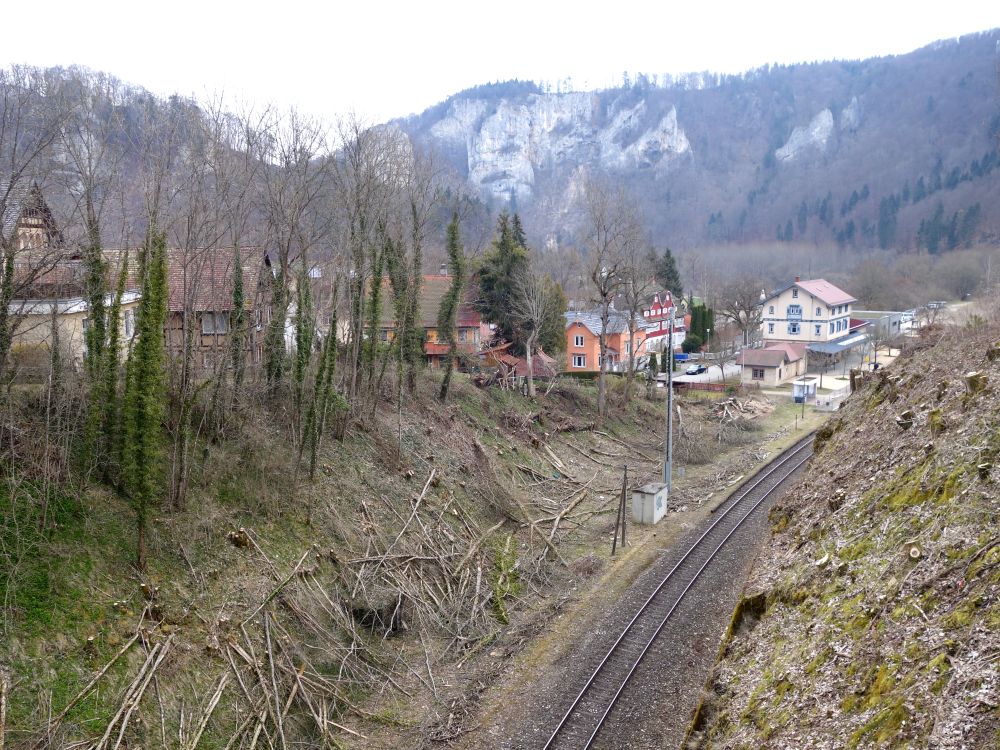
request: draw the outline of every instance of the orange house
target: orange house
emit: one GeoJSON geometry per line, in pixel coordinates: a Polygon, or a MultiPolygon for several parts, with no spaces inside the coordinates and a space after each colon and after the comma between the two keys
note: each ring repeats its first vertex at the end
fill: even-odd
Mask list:
{"type": "MultiPolygon", "coordinates": [[[[596,372],[601,369],[600,354],[600,335],[602,324],[600,311],[566,312],[566,372],[596,372]]],[[[625,371],[633,355],[629,340],[629,314],[611,309],[606,334],[608,361],[604,371],[616,372],[625,371]]],[[[643,317],[639,315],[633,340],[636,358],[644,357],[646,336],[649,325],[643,317]]]]}

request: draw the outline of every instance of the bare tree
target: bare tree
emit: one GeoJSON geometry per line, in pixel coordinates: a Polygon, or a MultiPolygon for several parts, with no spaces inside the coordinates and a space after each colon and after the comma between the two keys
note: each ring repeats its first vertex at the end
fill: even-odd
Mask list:
{"type": "Polygon", "coordinates": [[[514,281],[512,301],[513,307],[512,313],[516,324],[521,330],[525,346],[527,370],[527,395],[532,399],[535,395],[533,358],[538,346],[539,338],[546,321],[551,314],[558,301],[555,293],[555,283],[550,279],[526,268],[514,281]]]}
{"type": "Polygon", "coordinates": [[[625,402],[626,406],[631,398],[638,358],[636,349],[635,336],[643,319],[641,309],[657,284],[650,259],[655,256],[642,244],[636,242],[629,244],[625,251],[624,278],[621,294],[627,308],[628,342],[628,367],[626,375],[627,383],[625,402]]]}
{"type": "MultiPolygon", "coordinates": [[[[35,186],[50,172],[48,161],[60,133],[60,127],[67,114],[57,91],[47,97],[43,71],[31,67],[15,66],[7,70],[0,70],[0,379],[6,378],[10,352],[14,337],[24,318],[23,302],[36,282],[54,266],[62,254],[62,243],[53,226],[43,227],[28,239],[19,232],[19,223],[26,212],[39,212],[40,194],[35,186]]],[[[49,224],[52,217],[36,217],[49,224]]]]}
{"type": "MultiPolygon", "coordinates": [[[[370,127],[354,117],[341,122],[338,128],[339,152],[334,161],[333,180],[334,184],[333,207],[338,214],[341,243],[348,248],[348,256],[344,261],[349,273],[348,302],[349,307],[347,392],[353,408],[358,408],[357,398],[361,393],[363,371],[361,367],[366,322],[372,319],[366,294],[376,296],[381,292],[374,288],[373,275],[378,267],[384,267],[385,240],[391,216],[398,205],[399,196],[410,177],[408,157],[412,154],[409,143],[399,131],[385,127],[370,127]]],[[[369,387],[374,383],[374,362],[367,372],[369,387]]]]}
{"type": "Polygon", "coordinates": [[[732,280],[723,285],[712,307],[717,315],[729,321],[740,331],[743,346],[749,346],[753,340],[753,333],[760,328],[762,317],[762,299],[764,295],[764,282],[756,277],[745,277],[732,280]]]}
{"type": "Polygon", "coordinates": [[[641,240],[641,229],[635,210],[622,189],[616,190],[590,179],[583,190],[583,217],[580,232],[587,253],[590,272],[591,288],[601,316],[601,331],[599,336],[600,362],[598,381],[598,413],[602,418],[606,413],[606,372],[608,360],[607,334],[613,301],[626,279],[627,259],[641,240]]]}
{"type": "MultiPolygon", "coordinates": [[[[285,338],[285,323],[290,309],[294,282],[293,264],[297,261],[302,268],[309,269],[308,255],[330,237],[332,215],[328,209],[329,181],[332,166],[328,129],[322,122],[304,116],[293,110],[285,116],[274,116],[267,129],[268,136],[264,141],[261,156],[267,167],[263,172],[263,209],[267,231],[267,245],[275,249],[277,270],[273,286],[272,315],[265,339],[268,384],[273,390],[283,381],[286,355],[285,338]]],[[[295,422],[298,426],[300,414],[296,413],[295,422]]]]}

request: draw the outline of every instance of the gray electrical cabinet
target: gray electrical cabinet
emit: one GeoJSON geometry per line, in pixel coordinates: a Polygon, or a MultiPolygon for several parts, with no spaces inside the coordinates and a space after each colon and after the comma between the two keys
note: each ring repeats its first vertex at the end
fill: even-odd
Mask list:
{"type": "Polygon", "coordinates": [[[655,524],[665,515],[667,504],[667,485],[654,483],[645,485],[634,490],[632,496],[632,508],[633,522],[641,524],[655,524]]]}

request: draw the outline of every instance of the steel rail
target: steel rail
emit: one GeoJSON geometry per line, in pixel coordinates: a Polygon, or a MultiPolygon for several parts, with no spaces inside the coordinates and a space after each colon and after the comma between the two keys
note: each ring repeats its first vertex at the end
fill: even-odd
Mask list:
{"type": "Polygon", "coordinates": [[[758,499],[743,518],[731,529],[698,570],[677,598],[645,645],[608,705],[598,722],[597,726],[585,744],[583,750],[588,750],[592,745],[597,735],[603,726],[609,714],[640,664],[665,626],[668,620],[711,562],[715,560],[716,556],[732,535],[736,533],[750,517],[757,508],[799,468],[812,456],[807,456],[801,460],[773,487],[758,499]]]}
{"type": "MultiPolygon", "coordinates": [[[[791,448],[740,494],[689,547],[643,603],[601,660],[562,717],[542,749],[549,750],[567,724],[572,715],[619,647],[651,604],[671,580],[677,571],[699,547],[706,537],[718,528],[735,508],[751,493],[804,450],[811,446],[812,438],[811,434],[791,448]]],[[[730,537],[739,529],[756,508],[807,460],[808,456],[781,477],[776,484],[763,495],[720,543],[678,598],[638,657],[602,716],[583,749],[589,748],[631,676],[672,613],[703,571],[730,537]]]]}

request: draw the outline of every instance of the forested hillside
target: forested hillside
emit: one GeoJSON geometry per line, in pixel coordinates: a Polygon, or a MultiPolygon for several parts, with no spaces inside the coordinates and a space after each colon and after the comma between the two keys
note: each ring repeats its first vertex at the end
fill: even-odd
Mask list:
{"type": "Polygon", "coordinates": [[[1000,208],[992,198],[1000,184],[997,147],[1000,134],[1000,91],[997,56],[998,30],[934,44],[906,55],[865,60],[766,67],[736,76],[698,74],[667,81],[640,76],[619,88],[592,92],[552,92],[524,82],[488,85],[467,91],[399,124],[419,142],[439,149],[485,199],[497,206],[514,203],[541,238],[572,239],[574,199],[585,173],[606,173],[623,180],[633,192],[652,229],[654,242],[685,248],[709,243],[763,241],[834,243],[853,248],[922,248],[934,253],[994,237],[1000,227],[1000,208]]]}

